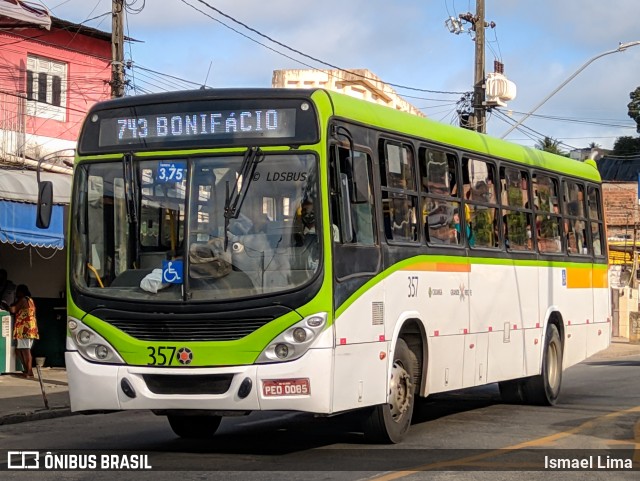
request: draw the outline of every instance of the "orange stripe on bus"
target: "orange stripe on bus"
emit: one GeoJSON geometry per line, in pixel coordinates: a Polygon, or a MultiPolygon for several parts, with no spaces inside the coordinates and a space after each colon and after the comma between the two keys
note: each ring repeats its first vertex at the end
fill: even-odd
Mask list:
{"type": "Polygon", "coordinates": [[[608,288],[608,271],[603,269],[573,268],[567,268],[567,288],[608,288]]]}
{"type": "Polygon", "coordinates": [[[411,265],[403,268],[403,270],[420,271],[454,272],[471,272],[471,265],[469,264],[440,263],[425,262],[411,265]]]}
{"type": "Polygon", "coordinates": [[[576,288],[592,288],[592,270],[587,268],[567,268],[567,288],[571,289],[576,288]]]}
{"type": "Polygon", "coordinates": [[[604,269],[593,269],[593,288],[609,288],[608,279],[608,270],[604,269]]]}

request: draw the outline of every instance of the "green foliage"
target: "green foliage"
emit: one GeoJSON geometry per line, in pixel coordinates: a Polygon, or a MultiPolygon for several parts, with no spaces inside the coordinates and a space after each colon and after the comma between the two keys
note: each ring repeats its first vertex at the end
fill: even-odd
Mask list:
{"type": "Polygon", "coordinates": [[[628,136],[624,136],[616,139],[614,146],[613,153],[614,155],[625,156],[631,155],[640,154],[640,137],[636,138],[628,136]]]}
{"type": "Polygon", "coordinates": [[[637,87],[634,91],[630,93],[631,102],[628,105],[628,116],[632,118],[636,122],[637,126],[636,129],[639,134],[640,132],[640,87],[637,87]]]}
{"type": "Polygon", "coordinates": [[[552,153],[558,155],[566,156],[568,154],[560,148],[560,141],[549,137],[545,137],[536,143],[535,147],[536,149],[552,153]]]}

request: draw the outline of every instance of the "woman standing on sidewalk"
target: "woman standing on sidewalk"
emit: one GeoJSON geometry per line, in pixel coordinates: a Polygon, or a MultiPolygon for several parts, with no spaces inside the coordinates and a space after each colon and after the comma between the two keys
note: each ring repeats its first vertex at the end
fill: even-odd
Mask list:
{"type": "Polygon", "coordinates": [[[10,307],[10,312],[15,314],[15,323],[13,336],[17,341],[16,352],[24,368],[23,375],[26,377],[33,377],[31,349],[33,345],[34,340],[39,338],[35,311],[35,305],[30,292],[26,285],[22,284],[17,286],[15,294],[17,300],[10,307]]]}

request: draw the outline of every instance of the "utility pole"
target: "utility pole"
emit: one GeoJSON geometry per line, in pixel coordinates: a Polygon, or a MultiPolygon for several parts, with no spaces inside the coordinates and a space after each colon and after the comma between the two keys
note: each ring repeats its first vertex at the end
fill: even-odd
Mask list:
{"type": "Polygon", "coordinates": [[[124,0],[112,0],[112,73],[110,85],[112,97],[123,97],[125,84],[124,73],[124,33],[123,28],[124,4],[124,0]]]}
{"type": "Polygon", "coordinates": [[[475,38],[475,66],[474,89],[474,128],[477,132],[486,133],[486,126],[485,87],[485,0],[476,0],[476,15],[474,25],[476,35],[475,38]]]}
{"type": "Polygon", "coordinates": [[[458,35],[465,32],[464,22],[468,22],[471,26],[470,30],[475,32],[475,58],[474,81],[474,89],[472,103],[472,115],[466,104],[468,100],[463,97],[460,102],[461,126],[480,132],[486,133],[486,114],[487,106],[485,102],[486,92],[485,65],[485,27],[495,28],[495,22],[489,23],[485,22],[485,0],[476,0],[476,13],[475,15],[470,12],[458,15],[458,18],[451,17],[445,21],[445,25],[451,33],[458,35]]]}

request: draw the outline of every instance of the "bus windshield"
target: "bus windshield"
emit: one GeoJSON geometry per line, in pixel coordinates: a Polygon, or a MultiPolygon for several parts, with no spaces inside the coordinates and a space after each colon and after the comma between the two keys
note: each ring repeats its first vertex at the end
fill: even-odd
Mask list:
{"type": "Polygon", "coordinates": [[[231,155],[187,158],[90,163],[79,164],[76,171],[74,214],[72,224],[72,283],[84,292],[121,299],[160,301],[216,301],[278,293],[303,285],[313,277],[320,265],[321,245],[315,226],[320,217],[317,160],[315,155],[302,153],[266,154],[257,165],[250,182],[242,178],[243,153],[231,155]],[[233,216],[225,220],[225,210],[234,191],[244,191],[233,216]]]}

